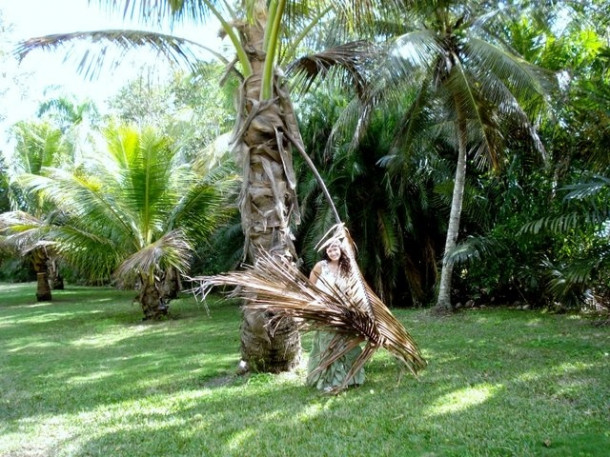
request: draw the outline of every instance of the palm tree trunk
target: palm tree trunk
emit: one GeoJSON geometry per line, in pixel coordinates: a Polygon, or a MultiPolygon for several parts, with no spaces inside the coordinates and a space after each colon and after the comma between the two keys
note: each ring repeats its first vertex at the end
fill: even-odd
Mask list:
{"type": "Polygon", "coordinates": [[[178,298],[179,293],[182,289],[182,286],[180,278],[180,274],[176,268],[172,267],[168,267],[164,273],[162,280],[162,284],[161,288],[163,297],[166,301],[169,301],[178,298]]]}
{"type": "MultiPolygon", "coordinates": [[[[243,170],[243,185],[240,197],[240,213],[246,241],[245,251],[249,262],[255,263],[261,249],[291,261],[296,259],[291,223],[298,223],[298,207],[295,190],[296,184],[292,161],[290,138],[294,121],[291,110],[281,109],[289,104],[286,92],[282,90],[275,75],[275,97],[269,100],[261,100],[263,67],[265,55],[262,48],[266,16],[262,10],[255,23],[244,25],[241,31],[242,40],[252,67],[252,74],[243,83],[240,92],[241,98],[236,127],[235,149],[243,170]]],[[[244,311],[241,329],[241,352],[243,361],[247,364],[247,370],[277,372],[292,370],[299,361],[301,352],[300,337],[295,321],[284,318],[280,324],[272,329],[267,325],[271,316],[251,311],[244,311]]]]}
{"type": "Polygon", "coordinates": [[[141,275],[141,287],[138,299],[144,314],[143,320],[149,320],[158,319],[168,314],[168,307],[165,300],[162,295],[161,290],[161,285],[157,283],[154,277],[148,277],[144,275],[141,275]]]}
{"type": "Polygon", "coordinates": [[[51,282],[51,286],[53,290],[64,290],[64,281],[62,276],[59,270],[58,264],[57,257],[53,256],[50,256],[47,262],[49,278],[51,282]]]}
{"type": "Polygon", "coordinates": [[[435,311],[439,313],[446,313],[452,311],[451,295],[451,289],[453,268],[453,264],[447,261],[447,253],[451,251],[456,245],[459,232],[467,165],[467,150],[466,139],[467,129],[465,120],[462,112],[458,107],[457,112],[458,158],[455,176],[450,216],[445,245],[438,296],[435,311]]]}
{"type": "Polygon", "coordinates": [[[52,299],[51,289],[49,285],[48,276],[46,272],[37,273],[37,288],[36,297],[38,302],[47,301],[51,301],[52,299]]]}
{"type": "Polygon", "coordinates": [[[45,301],[52,301],[52,295],[49,283],[47,262],[48,258],[46,251],[42,248],[37,248],[32,251],[33,259],[33,264],[37,277],[37,288],[36,297],[38,302],[45,301]]]}

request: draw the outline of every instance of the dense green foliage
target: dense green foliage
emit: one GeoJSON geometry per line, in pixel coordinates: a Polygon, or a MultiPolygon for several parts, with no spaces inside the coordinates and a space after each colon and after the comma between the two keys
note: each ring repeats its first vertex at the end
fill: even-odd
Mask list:
{"type": "Polygon", "coordinates": [[[416,337],[431,365],[417,378],[401,376],[394,361],[380,351],[367,366],[365,385],[332,398],[304,386],[305,365],[290,374],[235,376],[240,315],[237,304],[209,299],[209,317],[202,305],[187,297],[174,302],[175,318],[153,324],[139,322],[139,309],[132,303],[133,293],[103,288],[72,287],[56,292],[54,304],[35,304],[29,291],[33,286],[1,284],[0,385],[0,455],[50,455],[61,457],[124,455],[133,457],[166,455],[197,456],[315,456],[326,455],[399,456],[443,455],[448,457],[479,456],[602,456],[610,445],[607,423],[607,400],[610,395],[609,333],[607,327],[595,327],[589,319],[573,315],[554,315],[531,311],[482,309],[459,313],[449,319],[435,319],[423,310],[397,310],[396,315],[416,337]]]}
{"type": "Polygon", "coordinates": [[[10,204],[8,195],[9,193],[9,185],[8,172],[4,157],[0,154],[0,213],[10,210],[10,204]]]}
{"type": "MultiPolygon", "coordinates": [[[[110,114],[121,121],[129,124],[146,125],[154,127],[174,140],[177,148],[184,159],[192,162],[202,159],[211,160],[210,155],[201,153],[223,135],[230,131],[234,122],[234,117],[231,113],[232,109],[232,95],[235,83],[234,79],[229,78],[222,87],[217,83],[225,69],[220,64],[202,63],[190,73],[177,70],[167,84],[160,84],[142,76],[121,89],[110,101],[110,114]]],[[[220,157],[226,157],[227,150],[218,151],[220,157]]]]}
{"type": "MultiPolygon", "coordinates": [[[[610,216],[607,181],[610,170],[608,114],[609,64],[603,5],[592,2],[585,7],[569,2],[544,3],[510,2],[499,16],[494,10],[478,24],[492,29],[516,53],[542,69],[559,84],[549,95],[551,112],[532,111],[541,143],[527,141],[530,129],[490,111],[484,121],[511,134],[502,133],[503,147],[496,150],[494,171],[481,167],[484,158],[470,153],[458,245],[444,256],[456,267],[451,299],[456,305],[468,302],[507,304],[517,302],[531,306],[606,306],[610,300],[609,237],[604,227],[610,216]]],[[[408,89],[420,73],[397,73],[396,92],[381,105],[381,97],[372,97],[379,109],[364,111],[360,100],[349,100],[353,94],[328,86],[300,102],[303,136],[359,246],[361,263],[371,283],[395,306],[432,303],[443,253],[442,238],[446,232],[453,184],[455,146],[447,139],[442,107],[431,106],[427,111],[417,105],[404,113],[406,107],[429,100],[429,91],[408,89]]],[[[302,231],[304,247],[314,244],[330,214],[324,211],[324,200],[312,179],[302,178],[301,194],[308,211],[302,231]]],[[[414,22],[385,31],[390,35],[418,23],[414,22]]],[[[465,24],[473,17],[464,13],[465,24]]],[[[533,108],[526,98],[525,109],[533,108]]],[[[379,73],[372,86],[378,87],[379,73]]]]}
{"type": "MultiPolygon", "coordinates": [[[[610,286],[608,181],[610,170],[610,58],[607,23],[608,5],[600,1],[570,2],[513,0],[496,10],[497,2],[460,2],[455,25],[446,35],[481,52],[486,46],[466,35],[475,24],[481,38],[497,37],[516,55],[544,70],[558,84],[548,98],[551,113],[535,110],[527,100],[519,100],[531,116],[545,153],[541,156],[528,138],[531,131],[501,115],[506,105],[493,112],[481,97],[479,112],[490,114],[483,124],[503,132],[493,171],[481,166],[482,155],[470,154],[457,247],[445,256],[455,267],[452,295],[453,304],[478,303],[520,304],[538,307],[600,307],[608,304],[610,286]],[[486,14],[477,16],[483,6],[486,14]]],[[[383,72],[393,77],[399,90],[384,100],[377,91],[371,99],[337,84],[313,85],[309,94],[294,93],[303,139],[359,249],[359,260],[369,282],[391,306],[427,306],[434,302],[441,264],[454,179],[456,145],[448,139],[447,105],[440,102],[454,86],[442,88],[423,78],[426,72],[389,66],[383,72]],[[406,110],[417,100],[434,101],[424,110],[406,110]],[[432,99],[432,90],[418,91],[413,82],[427,83],[441,97],[432,99]]],[[[215,84],[224,76],[215,64],[197,64],[192,77],[179,72],[167,86],[153,86],[144,78],[129,85],[113,101],[113,114],[121,119],[152,124],[162,132],[170,132],[182,156],[205,167],[200,154],[235,119],[226,90],[215,84]]],[[[295,157],[299,170],[299,198],[303,211],[303,223],[298,226],[297,244],[306,270],[318,259],[313,247],[333,217],[309,170],[295,157]]],[[[408,9],[394,10],[399,3],[387,2],[385,21],[360,21],[352,33],[366,31],[366,36],[391,40],[409,31],[409,43],[446,23],[439,17],[425,14],[430,2],[411,2],[408,9]]],[[[239,265],[242,235],[236,221],[211,237],[219,243],[198,245],[197,272],[219,272],[239,265]]],[[[77,136],[65,127],[71,122],[78,124],[86,105],[59,100],[47,103],[41,111],[47,121],[54,113],[70,145],[77,136]]],[[[340,28],[325,20],[308,39],[306,45],[320,50],[324,34],[340,28]]],[[[379,89],[382,75],[367,68],[361,60],[362,84],[369,80],[372,89],[379,89]]],[[[479,62],[496,69],[501,65],[489,57],[479,62]]],[[[330,33],[326,44],[336,45],[339,35],[330,33]]],[[[221,151],[214,160],[226,160],[221,151]]],[[[289,17],[300,17],[296,8],[289,17]]]]}
{"type": "MultiPolygon", "coordinates": [[[[602,456],[608,450],[609,346],[608,321],[595,321],[577,310],[605,313],[610,300],[610,50],[608,43],[610,6],[604,1],[513,0],[474,2],[384,2],[383,21],[358,21],[351,38],[368,22],[366,34],[384,42],[408,31],[416,38],[443,29],[445,58],[423,71],[387,65],[383,75],[395,77],[392,96],[380,90],[381,72],[371,71],[372,56],[356,60],[360,86],[312,85],[307,95],[293,92],[303,139],[358,247],[360,265],[371,285],[389,306],[418,308],[433,304],[443,260],[456,268],[450,297],[455,305],[482,305],[440,320],[422,309],[395,309],[395,313],[416,339],[430,365],[418,379],[402,375],[386,353],[378,352],[366,368],[366,385],[331,398],[304,387],[304,364],[289,374],[237,376],[240,312],[237,304],[213,299],[202,305],[183,295],[172,303],[172,315],[160,322],[142,324],[132,291],[72,286],[54,293],[54,303],[34,303],[31,284],[0,284],[0,455],[106,456],[215,455],[536,456],[602,456]],[[467,24],[496,37],[523,63],[535,64],[557,83],[548,98],[550,111],[536,110],[528,97],[517,99],[533,123],[519,123],[505,113],[517,109],[498,80],[466,110],[481,115],[479,127],[469,118],[467,172],[457,246],[444,254],[458,146],[452,114],[468,104],[454,93],[459,77],[436,71],[462,51],[487,50],[487,43],[469,40],[467,24]],[[500,144],[491,156],[472,146],[488,135],[500,144]],[[460,9],[442,10],[453,3],[460,9]]],[[[19,251],[27,255],[36,247],[62,243],[57,250],[71,266],[71,281],[87,276],[107,281],[117,270],[133,286],[133,272],[140,272],[140,285],[162,279],[170,265],[186,270],[187,251],[199,253],[190,266],[199,274],[236,268],[242,258],[243,233],[230,203],[215,197],[225,183],[202,178],[220,162],[233,170],[225,155],[227,141],[216,141],[236,118],[225,91],[216,84],[226,76],[220,66],[204,64],[164,85],[150,85],[145,78],[130,84],[113,100],[111,116],[104,119],[111,160],[93,161],[103,156],[93,140],[101,121],[93,107],[66,98],[43,103],[38,119],[18,124],[15,150],[0,155],[0,212],[6,221],[10,203],[32,226],[0,227],[2,243],[20,230],[35,234],[19,251]],[[111,118],[154,127],[140,131],[111,128],[111,118]],[[206,219],[207,196],[223,210],[206,219]]],[[[310,170],[295,156],[303,221],[294,231],[305,271],[319,256],[314,247],[334,218],[310,170]]],[[[0,250],[1,279],[32,279],[30,268],[16,267],[14,254],[0,250]]],[[[480,78],[504,66],[489,57],[466,61],[480,78]]],[[[336,23],[320,23],[306,43],[316,49],[336,23]]],[[[296,31],[310,10],[289,7],[296,31]]],[[[304,61],[326,71],[333,54],[304,61]]],[[[366,19],[366,11],[358,9],[351,18],[366,19]]],[[[294,49],[280,48],[277,55],[287,57],[294,49]]],[[[329,33],[332,46],[344,37],[329,33]]]]}

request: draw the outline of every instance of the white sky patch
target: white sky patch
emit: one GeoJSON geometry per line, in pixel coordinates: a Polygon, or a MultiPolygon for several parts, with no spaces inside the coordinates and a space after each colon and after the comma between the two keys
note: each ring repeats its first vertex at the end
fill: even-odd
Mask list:
{"type": "MultiPolygon", "coordinates": [[[[108,70],[109,65],[104,65],[104,70],[96,79],[90,80],[77,72],[78,61],[83,52],[75,52],[65,63],[66,49],[59,48],[55,51],[35,51],[26,56],[20,65],[8,55],[3,56],[3,74],[0,83],[0,95],[4,107],[0,115],[7,117],[0,125],[0,149],[8,143],[4,129],[20,120],[32,119],[42,101],[61,96],[72,96],[77,101],[92,100],[103,113],[105,109],[105,102],[131,80],[136,79],[144,67],[151,73],[156,73],[161,81],[171,74],[171,66],[151,51],[143,50],[129,54],[129,58],[116,68],[108,70]]],[[[111,15],[108,11],[99,8],[98,3],[85,0],[0,0],[0,15],[4,27],[8,27],[8,31],[0,36],[3,42],[2,49],[6,52],[12,52],[18,43],[29,38],[51,34],[98,30],[120,29],[156,30],[123,18],[122,14],[111,15]]],[[[218,28],[216,21],[207,25],[180,25],[171,30],[169,26],[157,28],[156,31],[176,35],[219,50],[222,43],[217,36],[218,28]]]]}

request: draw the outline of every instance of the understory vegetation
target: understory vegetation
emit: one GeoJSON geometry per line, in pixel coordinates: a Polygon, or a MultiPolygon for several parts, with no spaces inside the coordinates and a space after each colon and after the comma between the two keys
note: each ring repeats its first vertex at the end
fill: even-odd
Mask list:
{"type": "Polygon", "coordinates": [[[159,322],[142,321],[134,291],[118,291],[111,288],[71,286],[54,292],[54,302],[36,303],[33,283],[0,284],[0,453],[3,457],[48,456],[58,457],[111,456],[370,456],[604,456],[610,447],[610,362],[609,328],[582,314],[557,314],[505,308],[469,309],[444,318],[433,317],[426,309],[401,309],[394,312],[417,341],[430,364],[418,379],[401,372],[387,353],[379,352],[367,366],[365,385],[330,397],[304,386],[306,356],[310,340],[305,334],[302,367],[291,373],[235,375],[238,360],[240,311],[237,303],[212,296],[205,305],[184,293],[172,302],[173,314],[159,322]]]}
{"type": "MultiPolygon", "coordinates": [[[[288,251],[308,271],[318,259],[317,242],[338,219],[345,223],[359,251],[358,263],[370,287],[392,308],[438,307],[450,310],[471,304],[505,303],[539,309],[607,311],[610,304],[610,43],[608,1],[483,1],[401,2],[298,2],[284,9],[285,2],[244,1],[211,14],[209,2],[142,2],[141,25],[186,20],[209,31],[208,16],[223,16],[224,34],[236,34],[217,62],[200,58],[201,44],[151,31],[145,38],[131,30],[84,32],[27,41],[10,50],[0,40],[0,56],[8,65],[32,52],[57,47],[87,68],[102,70],[114,47],[135,52],[149,45],[188,67],[172,67],[172,77],[155,84],[144,71],[101,106],[68,93],[51,91],[35,114],[6,127],[7,145],[0,150],[0,282],[38,281],[40,300],[50,300],[56,279],[82,284],[120,284],[134,288],[141,283],[143,312],[152,318],[167,313],[180,272],[190,276],[234,270],[259,240],[259,229],[266,239],[288,244],[265,250],[288,251]],[[246,98],[282,104],[276,115],[252,122],[263,102],[251,114],[242,89],[253,67],[246,56],[258,54],[266,59],[258,88],[246,98]],[[239,42],[249,36],[234,28],[249,21],[256,6],[268,29],[260,30],[266,49],[245,53],[260,42],[239,42]],[[98,159],[116,154],[111,168],[100,167],[98,159]],[[281,115],[288,117],[275,126],[270,120],[281,115]],[[236,147],[239,134],[247,147],[236,147]],[[273,230],[290,230],[277,237],[273,230]]],[[[119,2],[101,1],[118,15],[128,12],[119,2]]],[[[0,18],[0,34],[4,37],[11,27],[0,18]]],[[[24,75],[8,73],[6,80],[21,80],[24,75]]]]}

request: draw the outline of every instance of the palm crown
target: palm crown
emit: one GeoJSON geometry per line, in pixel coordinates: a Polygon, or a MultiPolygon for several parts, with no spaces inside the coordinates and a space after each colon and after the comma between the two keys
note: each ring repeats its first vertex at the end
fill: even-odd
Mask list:
{"type": "MultiPolygon", "coordinates": [[[[81,271],[96,279],[104,279],[115,273],[120,281],[130,285],[136,277],[144,290],[147,284],[152,285],[172,269],[182,273],[187,270],[194,243],[203,241],[229,214],[230,207],[225,204],[233,178],[219,172],[200,177],[176,160],[176,155],[167,138],[159,137],[152,129],[145,129],[141,132],[129,127],[112,127],[105,130],[106,146],[91,169],[70,172],[57,168],[46,169],[45,176],[25,175],[22,180],[31,190],[38,191],[65,212],[65,222],[53,228],[52,238],[62,256],[81,271]]],[[[155,311],[145,310],[147,317],[155,311]]]]}

